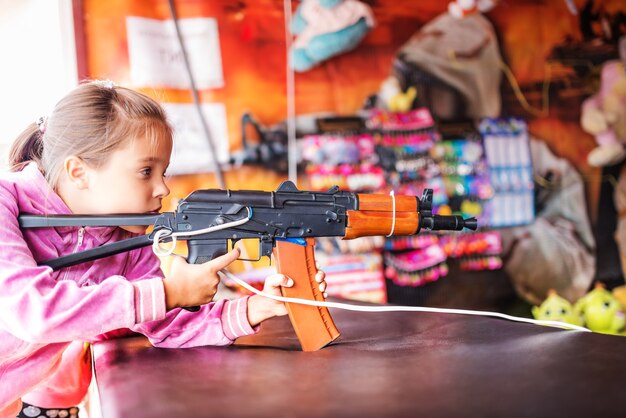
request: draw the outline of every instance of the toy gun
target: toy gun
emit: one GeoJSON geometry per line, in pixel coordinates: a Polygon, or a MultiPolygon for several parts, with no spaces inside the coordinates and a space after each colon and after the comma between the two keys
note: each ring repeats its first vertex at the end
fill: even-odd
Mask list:
{"type": "MultiPolygon", "coordinates": [[[[314,277],[317,271],[314,256],[314,237],[340,237],[347,239],[368,236],[415,235],[423,228],[431,230],[476,230],[477,222],[474,218],[464,219],[460,216],[441,216],[432,214],[432,189],[426,189],[422,197],[373,194],[359,194],[341,191],[336,186],[327,192],[299,191],[291,181],[284,181],[275,192],[247,190],[238,191],[213,189],[195,191],[179,202],[176,211],[155,214],[101,215],[62,215],[50,216],[20,215],[19,220],[21,228],[69,226],[119,226],[142,225],[155,227],[150,233],[39,263],[58,269],[150,245],[162,250],[159,243],[181,239],[188,241],[188,263],[203,263],[226,253],[230,244],[242,239],[257,239],[259,244],[259,258],[274,255],[277,271],[293,279],[294,287],[282,288],[283,296],[323,301],[323,296],[314,277]]],[[[304,351],[315,351],[335,340],[339,335],[327,308],[287,303],[290,319],[304,351]]]]}

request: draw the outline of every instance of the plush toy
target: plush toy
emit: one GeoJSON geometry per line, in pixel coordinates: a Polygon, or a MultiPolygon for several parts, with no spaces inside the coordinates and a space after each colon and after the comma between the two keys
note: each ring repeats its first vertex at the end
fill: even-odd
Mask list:
{"type": "Polygon", "coordinates": [[[415,100],[417,96],[417,87],[411,86],[405,91],[402,90],[399,80],[396,77],[392,76],[384,80],[381,84],[380,90],[378,94],[378,97],[383,107],[387,110],[393,112],[406,112],[412,109],[415,100]]]}
{"type": "Polygon", "coordinates": [[[538,320],[557,321],[579,326],[583,326],[583,321],[581,317],[574,309],[571,303],[567,300],[559,296],[555,290],[550,289],[547,297],[540,306],[532,306],[532,313],[534,318],[538,320]]]}
{"type": "Polygon", "coordinates": [[[577,313],[582,316],[586,327],[595,332],[607,334],[620,335],[626,335],[624,328],[626,324],[624,307],[612,293],[605,289],[603,285],[598,283],[593,290],[588,293],[576,302],[574,308],[577,313]]]}
{"type": "Polygon", "coordinates": [[[581,113],[581,124],[584,130],[595,136],[597,146],[588,155],[587,160],[590,165],[599,167],[616,164],[622,161],[626,155],[624,144],[626,140],[626,62],[617,60],[607,62],[602,66],[599,91],[594,95],[583,102],[581,113]]]}
{"type": "MultiPolygon", "coordinates": [[[[473,13],[468,12],[461,18],[456,16],[451,12],[442,13],[423,26],[404,43],[396,53],[392,66],[392,75],[382,82],[377,97],[379,105],[389,110],[397,99],[415,93],[417,105],[428,107],[438,120],[474,119],[499,116],[501,108],[500,87],[501,73],[500,66],[501,58],[495,30],[487,18],[480,13],[482,0],[473,3],[476,9],[473,13]],[[409,91],[412,86],[417,89],[413,92],[409,91]]],[[[458,0],[450,4],[452,10],[468,6],[466,1],[458,0]]],[[[491,6],[495,5],[496,1],[487,1],[491,6]]],[[[484,11],[489,10],[486,5],[484,11]]]]}
{"type": "Polygon", "coordinates": [[[486,12],[490,10],[497,4],[498,0],[455,0],[448,4],[448,13],[456,18],[462,18],[473,13],[486,12]]]}
{"type": "Polygon", "coordinates": [[[290,29],[292,34],[296,36],[292,46],[291,55],[291,64],[293,69],[298,72],[303,72],[332,57],[355,48],[375,23],[372,12],[369,6],[357,0],[303,0],[296,11],[290,29]]]}

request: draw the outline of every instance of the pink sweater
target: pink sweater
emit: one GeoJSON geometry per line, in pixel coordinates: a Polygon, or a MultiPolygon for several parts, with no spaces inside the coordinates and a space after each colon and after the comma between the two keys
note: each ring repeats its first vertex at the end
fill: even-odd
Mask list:
{"type": "Polygon", "coordinates": [[[5,174],[0,180],[0,237],[2,252],[0,259],[0,417],[16,417],[22,399],[42,407],[65,407],[77,404],[84,397],[91,378],[89,355],[84,342],[107,338],[128,329],[143,334],[157,347],[189,347],[205,345],[228,345],[241,336],[255,333],[247,321],[247,298],[230,301],[223,300],[203,306],[199,312],[192,313],[178,308],[166,313],[162,272],[159,260],[148,247],[54,271],[45,266],[37,266],[38,262],[130,237],[131,233],[112,227],[70,227],[19,229],[17,218],[19,213],[42,214],[70,214],[70,210],[50,187],[35,165],[31,163],[19,172],[5,174]]]}

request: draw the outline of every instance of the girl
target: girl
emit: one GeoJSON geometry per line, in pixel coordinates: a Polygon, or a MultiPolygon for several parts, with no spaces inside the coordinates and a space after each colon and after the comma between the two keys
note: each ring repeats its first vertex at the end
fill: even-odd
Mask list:
{"type": "MultiPolygon", "coordinates": [[[[144,233],[144,227],[69,227],[20,229],[17,220],[18,214],[94,214],[158,212],[162,199],[169,194],[164,178],[172,150],[172,133],[162,109],[155,101],[137,92],[105,82],[90,82],[79,86],[59,102],[48,119],[29,126],[13,145],[10,154],[11,172],[0,179],[0,235],[5,253],[0,259],[0,417],[77,416],[77,405],[85,396],[91,377],[90,357],[84,341],[94,341],[122,333],[127,329],[144,334],[156,347],[184,347],[231,344],[236,338],[256,332],[260,323],[268,318],[287,314],[284,304],[257,295],[230,301],[212,302],[219,280],[217,272],[239,258],[238,248],[202,265],[190,265],[181,257],[174,257],[168,277],[163,276],[158,259],[148,247],[54,271],[38,262],[144,233]],[[203,305],[200,311],[192,313],[178,307],[203,305]]],[[[291,286],[294,282],[281,274],[266,278],[264,291],[279,295],[281,286],[291,286]]],[[[317,277],[322,293],[325,289],[324,275],[321,271],[317,277]]]]}

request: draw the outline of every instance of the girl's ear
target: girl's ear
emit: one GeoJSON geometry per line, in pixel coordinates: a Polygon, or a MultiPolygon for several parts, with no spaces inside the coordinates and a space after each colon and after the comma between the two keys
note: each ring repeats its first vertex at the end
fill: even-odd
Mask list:
{"type": "Polygon", "coordinates": [[[79,189],[84,189],[88,188],[89,184],[88,168],[85,162],[80,158],[76,156],[68,156],[64,161],[64,171],[67,177],[71,184],[75,185],[79,189]]]}

